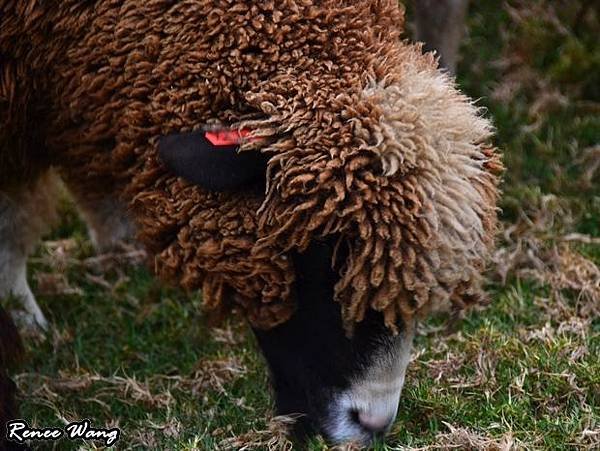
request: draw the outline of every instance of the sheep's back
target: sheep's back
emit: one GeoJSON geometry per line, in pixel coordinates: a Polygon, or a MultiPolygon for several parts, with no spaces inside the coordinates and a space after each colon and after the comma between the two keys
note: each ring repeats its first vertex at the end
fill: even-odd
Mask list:
{"type": "Polygon", "coordinates": [[[384,312],[388,326],[449,301],[459,306],[480,296],[480,276],[494,231],[497,175],[500,167],[495,151],[489,145],[490,127],[470,101],[458,93],[449,79],[438,73],[433,57],[399,40],[404,18],[396,0],[264,1],[140,1],[88,2],[69,0],[36,17],[52,29],[51,36],[38,31],[39,44],[25,53],[27,64],[42,76],[41,98],[46,116],[43,139],[50,155],[73,185],[92,193],[115,188],[133,208],[143,242],[154,252],[157,272],[191,289],[203,289],[205,304],[214,309],[228,309],[234,299],[257,326],[270,327],[288,318],[294,308],[290,294],[295,274],[287,253],[305,248],[312,239],[335,233],[349,245],[352,257],[340,269],[341,279],[335,291],[348,325],[360,320],[368,307],[384,312]],[[247,125],[266,140],[262,149],[244,145],[244,151],[262,151],[270,155],[267,193],[249,191],[243,195],[208,193],[173,176],[158,159],[156,147],[159,136],[196,129],[214,121],[230,125],[247,125]]]}

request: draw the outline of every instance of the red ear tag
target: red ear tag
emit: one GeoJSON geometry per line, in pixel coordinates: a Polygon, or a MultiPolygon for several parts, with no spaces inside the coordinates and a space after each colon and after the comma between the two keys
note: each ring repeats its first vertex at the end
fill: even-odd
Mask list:
{"type": "Polygon", "coordinates": [[[247,129],[234,130],[226,129],[211,131],[206,132],[205,136],[208,141],[215,146],[232,146],[239,145],[244,138],[251,134],[251,130],[247,129]]]}

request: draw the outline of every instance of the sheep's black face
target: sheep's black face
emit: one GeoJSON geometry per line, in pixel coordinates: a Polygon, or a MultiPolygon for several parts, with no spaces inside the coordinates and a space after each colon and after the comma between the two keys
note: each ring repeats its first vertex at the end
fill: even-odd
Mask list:
{"type": "Polygon", "coordinates": [[[270,367],[276,398],[278,414],[301,414],[298,429],[300,433],[317,431],[333,442],[357,441],[366,444],[388,430],[395,418],[406,367],[409,359],[412,335],[406,331],[395,338],[384,325],[380,314],[372,311],[358,324],[352,338],[347,337],[342,325],[340,305],[333,301],[334,286],[339,276],[332,268],[333,245],[327,242],[315,242],[305,252],[294,257],[297,277],[296,290],[298,309],[292,318],[284,324],[269,331],[255,331],[260,346],[270,367]]]}
{"type": "MultiPolygon", "coordinates": [[[[356,441],[369,444],[375,436],[384,434],[395,418],[413,336],[406,331],[395,338],[384,325],[381,315],[371,310],[357,326],[352,338],[348,338],[343,328],[340,305],[334,301],[334,287],[340,276],[332,267],[334,238],[328,241],[315,242],[304,252],[293,256],[296,273],[295,291],[298,311],[286,323],[269,331],[255,331],[260,346],[270,367],[276,395],[277,410],[281,414],[301,414],[298,432],[318,431],[334,442],[356,441]]],[[[208,190],[219,191],[238,191],[265,178],[266,158],[258,153],[238,154],[236,144],[219,147],[218,153],[207,135],[201,131],[170,136],[162,139],[159,146],[160,157],[173,173],[208,190]]]]}

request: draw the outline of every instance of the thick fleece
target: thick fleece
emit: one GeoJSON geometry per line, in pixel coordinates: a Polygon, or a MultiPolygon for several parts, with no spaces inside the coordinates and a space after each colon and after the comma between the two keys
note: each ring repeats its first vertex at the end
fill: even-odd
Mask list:
{"type": "Polygon", "coordinates": [[[382,312],[389,327],[449,303],[459,308],[481,299],[480,274],[493,241],[496,219],[497,182],[501,164],[490,142],[491,127],[471,101],[456,90],[451,80],[437,70],[435,58],[401,39],[404,15],[396,0],[122,0],[100,1],[66,0],[52,4],[39,0],[0,0],[0,165],[0,180],[20,174],[34,174],[53,163],[75,190],[102,195],[111,187],[132,206],[143,242],[154,252],[155,271],[192,289],[201,288],[206,306],[224,312],[235,304],[242,307],[253,326],[268,328],[287,320],[294,310],[292,251],[304,249],[310,241],[335,233],[348,255],[339,265],[341,278],[335,289],[348,330],[370,307],[382,312]],[[265,140],[247,142],[241,149],[269,155],[266,192],[208,193],[170,174],[156,156],[159,136],[197,129],[208,123],[250,128],[265,140]]]}

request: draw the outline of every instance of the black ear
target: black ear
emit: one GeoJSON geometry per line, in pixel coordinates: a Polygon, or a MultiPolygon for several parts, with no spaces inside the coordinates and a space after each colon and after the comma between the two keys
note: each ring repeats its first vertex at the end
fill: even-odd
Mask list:
{"type": "Polygon", "coordinates": [[[206,132],[198,131],[194,132],[177,134],[162,137],[159,142],[159,156],[163,163],[176,175],[207,190],[214,191],[235,191],[251,185],[264,183],[268,158],[258,151],[247,151],[238,153],[239,145],[227,143],[213,144],[207,137],[206,132]]]}

